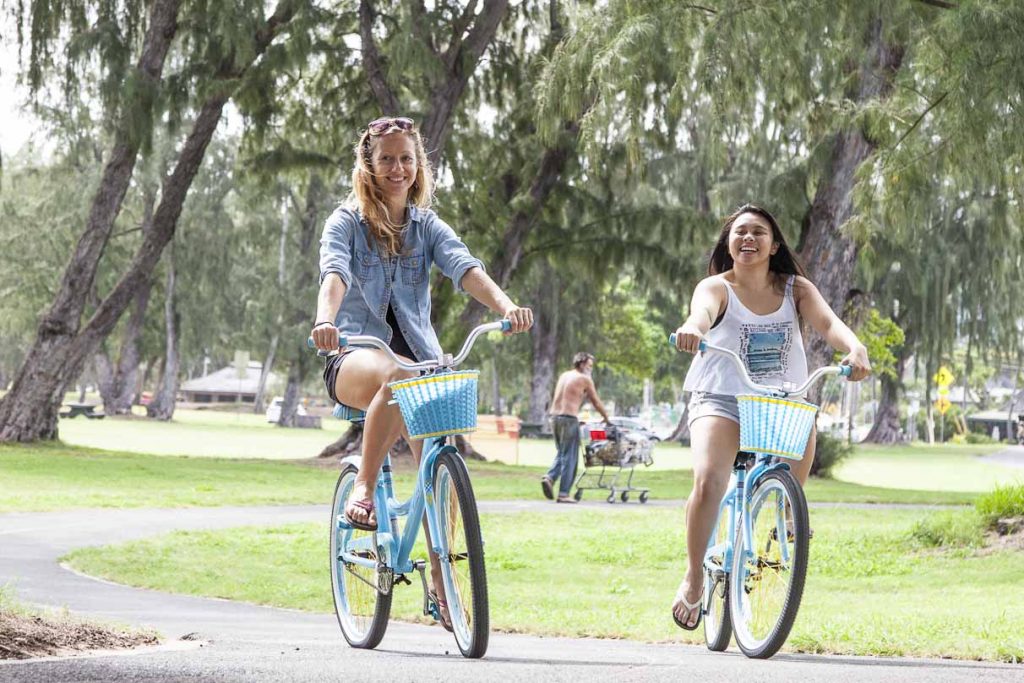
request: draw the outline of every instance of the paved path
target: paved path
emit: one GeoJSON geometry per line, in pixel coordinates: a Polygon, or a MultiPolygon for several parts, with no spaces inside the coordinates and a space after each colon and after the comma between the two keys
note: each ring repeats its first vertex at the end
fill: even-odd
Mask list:
{"type": "Polygon", "coordinates": [[[1024,468],[1024,446],[1012,446],[988,455],[982,457],[982,459],[994,463],[1019,468],[1024,468]]]}
{"type": "MultiPolygon", "coordinates": [[[[276,507],[154,510],[98,510],[0,515],[0,584],[12,585],[19,600],[43,605],[66,606],[74,613],[159,629],[169,645],[136,651],[23,662],[0,663],[0,679],[3,683],[82,681],[226,682],[379,680],[398,681],[578,681],[582,679],[627,681],[820,681],[831,683],[850,681],[1024,681],[1024,668],[1019,666],[934,660],[778,655],[769,662],[751,662],[738,653],[714,654],[701,647],[605,640],[548,638],[493,633],[487,657],[479,662],[462,659],[450,635],[437,627],[392,623],[381,646],[375,651],[357,651],[345,645],[333,616],[267,608],[221,600],[186,597],[121,586],[83,576],[59,566],[56,559],[75,548],[126,541],[178,529],[206,529],[325,520],[326,506],[284,506],[276,507]]],[[[487,509],[520,509],[525,503],[487,504],[487,509]]]]}

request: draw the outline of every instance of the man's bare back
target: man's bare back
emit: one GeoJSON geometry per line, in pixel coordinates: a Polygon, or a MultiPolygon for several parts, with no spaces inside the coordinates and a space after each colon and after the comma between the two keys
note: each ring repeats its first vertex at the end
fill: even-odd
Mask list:
{"type": "MultiPolygon", "coordinates": [[[[553,415],[566,415],[577,416],[584,402],[589,400],[603,417],[608,420],[604,407],[597,395],[596,389],[590,375],[575,368],[561,373],[556,386],[549,413],[553,415]]],[[[585,369],[592,365],[592,360],[583,365],[585,369]]]]}

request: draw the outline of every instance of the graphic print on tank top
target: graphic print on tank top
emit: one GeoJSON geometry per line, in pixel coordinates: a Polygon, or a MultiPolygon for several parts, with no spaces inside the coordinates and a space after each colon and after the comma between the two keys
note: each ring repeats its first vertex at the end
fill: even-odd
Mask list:
{"type": "Polygon", "coordinates": [[[746,323],[740,325],[740,355],[744,360],[751,378],[755,380],[771,376],[785,375],[788,369],[789,353],[792,342],[793,325],[789,322],[778,322],[774,323],[746,323]]]}

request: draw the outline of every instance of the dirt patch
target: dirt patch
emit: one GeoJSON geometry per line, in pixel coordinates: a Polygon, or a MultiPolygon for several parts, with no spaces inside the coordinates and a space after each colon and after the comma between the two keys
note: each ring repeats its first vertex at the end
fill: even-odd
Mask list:
{"type": "Polygon", "coordinates": [[[62,614],[48,615],[29,614],[0,607],[0,659],[25,659],[35,657],[74,654],[97,649],[121,649],[158,644],[159,640],[153,632],[123,630],[108,626],[83,622],[62,614]]]}
{"type": "Polygon", "coordinates": [[[1012,517],[998,520],[995,529],[985,533],[985,546],[978,554],[988,554],[1007,550],[1014,551],[1024,551],[1024,517],[1012,517]]]}

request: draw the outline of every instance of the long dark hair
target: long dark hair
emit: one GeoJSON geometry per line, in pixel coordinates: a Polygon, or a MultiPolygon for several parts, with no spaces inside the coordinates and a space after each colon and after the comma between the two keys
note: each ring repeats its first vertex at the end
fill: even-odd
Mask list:
{"type": "Polygon", "coordinates": [[[734,262],[729,252],[728,243],[731,228],[739,216],[746,213],[753,213],[765,219],[771,227],[773,241],[779,245],[775,254],[771,255],[769,262],[769,271],[777,275],[797,275],[806,278],[805,270],[797,257],[790,249],[775,218],[769,211],[756,205],[747,203],[740,207],[726,218],[722,226],[721,231],[708,263],[708,275],[717,275],[733,268],[734,262]]]}

